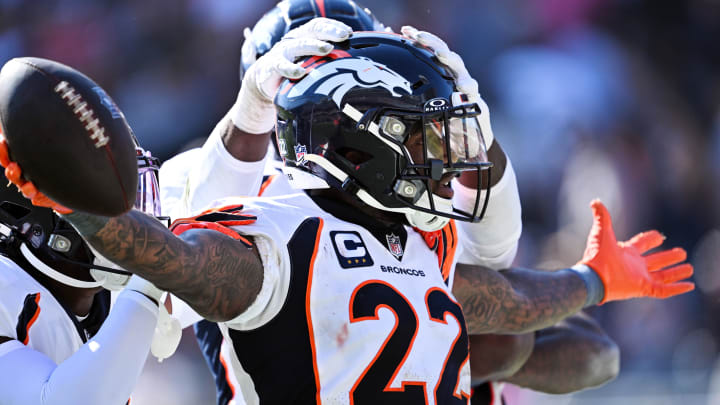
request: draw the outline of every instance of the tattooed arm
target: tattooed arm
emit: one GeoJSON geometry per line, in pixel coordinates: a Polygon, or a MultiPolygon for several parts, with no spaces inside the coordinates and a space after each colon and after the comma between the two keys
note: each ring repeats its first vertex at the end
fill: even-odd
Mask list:
{"type": "Polygon", "coordinates": [[[147,279],[159,288],[177,295],[202,316],[212,321],[223,321],[231,319],[245,311],[253,302],[260,290],[263,278],[263,265],[256,248],[249,248],[240,242],[219,232],[202,229],[191,229],[177,237],[156,219],[135,209],[121,216],[110,218],[75,212],[64,216],[95,249],[108,259],[126,269],[147,279]]]}
{"type": "Polygon", "coordinates": [[[619,371],[620,354],[617,346],[591,318],[582,313],[571,317],[554,326],[536,332],[535,345],[532,354],[519,371],[502,380],[524,387],[543,392],[554,394],[567,393],[601,385],[615,378],[619,371]]]}
{"type": "Polygon", "coordinates": [[[550,326],[582,309],[586,302],[587,294],[586,285],[577,273],[567,270],[551,272],[541,272],[533,270],[515,269],[500,272],[483,267],[464,264],[457,264],[453,292],[462,306],[469,334],[497,333],[502,334],[516,334],[530,332],[550,326]]]}

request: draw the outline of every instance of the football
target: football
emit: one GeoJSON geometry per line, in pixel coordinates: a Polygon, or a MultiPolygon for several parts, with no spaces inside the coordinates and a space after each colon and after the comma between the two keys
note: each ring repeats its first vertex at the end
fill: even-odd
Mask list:
{"type": "Polygon", "coordinates": [[[18,163],[25,179],[34,183],[38,189],[52,199],[72,209],[103,216],[117,216],[131,209],[135,201],[138,177],[134,135],[121,111],[103,89],[79,71],[57,62],[39,58],[24,57],[10,60],[0,69],[0,126],[7,142],[11,160],[18,163]]]}

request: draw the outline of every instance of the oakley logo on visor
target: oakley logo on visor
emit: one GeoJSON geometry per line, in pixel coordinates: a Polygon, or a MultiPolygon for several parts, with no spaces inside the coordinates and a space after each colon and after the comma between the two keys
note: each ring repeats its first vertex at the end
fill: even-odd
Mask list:
{"type": "Polygon", "coordinates": [[[425,103],[424,110],[426,112],[433,112],[447,110],[450,106],[449,101],[443,98],[435,98],[425,103]]]}

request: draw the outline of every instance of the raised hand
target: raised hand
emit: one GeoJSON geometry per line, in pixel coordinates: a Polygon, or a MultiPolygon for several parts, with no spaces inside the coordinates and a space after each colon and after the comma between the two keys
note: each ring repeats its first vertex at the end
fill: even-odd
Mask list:
{"type": "Polygon", "coordinates": [[[481,97],[479,93],[477,81],[471,77],[466,67],[462,58],[456,53],[450,50],[445,42],[434,34],[424,31],[420,31],[411,26],[404,26],[400,29],[403,35],[430,49],[442,64],[446,66],[449,71],[453,76],[457,90],[467,95],[469,103],[477,103],[481,110],[481,114],[479,117],[480,123],[487,149],[489,150],[494,140],[494,136],[490,125],[489,110],[487,105],[481,97]]]}
{"type": "Polygon", "coordinates": [[[649,254],[645,254],[650,250],[659,247],[666,238],[656,230],[639,233],[626,242],[617,242],[607,208],[598,200],[594,200],[591,204],[594,220],[581,263],[588,266],[597,273],[604,285],[605,295],[601,303],[638,297],[646,297],[665,298],[685,293],[694,289],[694,282],[680,281],[692,277],[693,267],[690,263],[679,264],[686,259],[686,251],[678,247],[649,254]]]}
{"type": "Polygon", "coordinates": [[[303,25],[290,31],[269,51],[252,64],[245,74],[233,115],[233,123],[244,132],[260,134],[269,132],[275,124],[275,112],[273,100],[281,83],[285,78],[296,79],[303,77],[306,73],[305,69],[299,64],[295,63],[299,58],[310,56],[324,56],[331,52],[333,48],[332,42],[339,42],[348,39],[353,30],[342,22],[325,18],[316,18],[303,25]]]}

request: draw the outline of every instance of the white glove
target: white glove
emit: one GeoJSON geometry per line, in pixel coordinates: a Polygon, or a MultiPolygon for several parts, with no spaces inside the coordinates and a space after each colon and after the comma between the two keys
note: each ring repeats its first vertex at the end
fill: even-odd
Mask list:
{"type": "Polygon", "coordinates": [[[257,59],[257,49],[253,40],[252,39],[252,32],[250,28],[246,27],[243,32],[244,37],[244,41],[241,48],[241,61],[243,65],[247,65],[249,66],[255,63],[257,59]]]}
{"type": "Polygon", "coordinates": [[[171,316],[163,304],[163,297],[165,292],[159,289],[153,284],[137,275],[133,275],[127,284],[126,289],[136,291],[145,295],[155,300],[159,304],[159,309],[157,323],[151,344],[151,352],[160,362],[174,354],[180,342],[182,330],[179,321],[171,316]]]}
{"type": "Polygon", "coordinates": [[[459,92],[466,94],[470,103],[476,103],[480,106],[481,113],[479,117],[480,124],[486,146],[489,150],[494,140],[494,136],[490,125],[489,110],[487,105],[479,94],[477,81],[471,77],[462,59],[457,53],[450,51],[446,43],[441,39],[435,35],[425,31],[419,31],[415,28],[411,26],[403,26],[401,29],[402,34],[424,46],[431,49],[440,62],[445,65],[454,78],[455,84],[459,92]]]}
{"type": "MultiPolygon", "coordinates": [[[[339,42],[348,39],[352,31],[350,27],[338,21],[325,18],[315,18],[307,23],[290,31],[264,55],[252,64],[245,74],[231,118],[236,127],[247,133],[264,134],[270,131],[275,123],[276,114],[273,102],[275,96],[281,83],[284,78],[298,79],[306,74],[305,68],[294,62],[299,58],[316,55],[325,56],[333,50],[333,44],[324,41],[339,42]]],[[[250,53],[252,44],[244,45],[243,54],[250,53]]],[[[247,38],[245,44],[250,42],[247,38]]]]}

